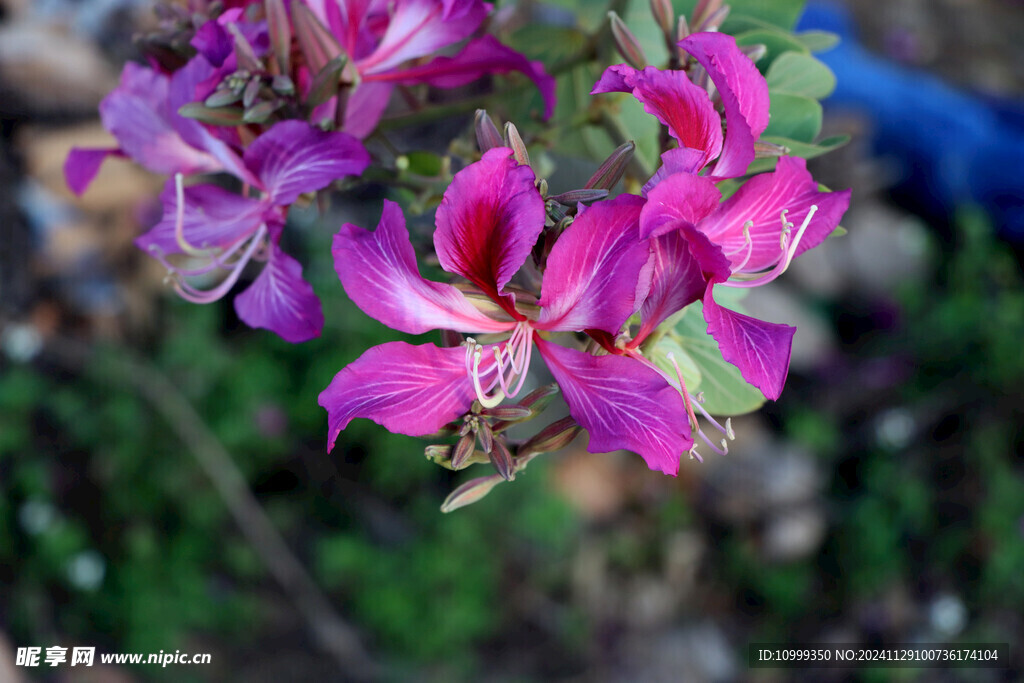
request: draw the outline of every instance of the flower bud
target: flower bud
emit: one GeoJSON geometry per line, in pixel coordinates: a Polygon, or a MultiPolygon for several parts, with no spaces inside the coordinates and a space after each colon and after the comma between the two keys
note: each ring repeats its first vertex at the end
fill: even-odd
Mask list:
{"type": "Polygon", "coordinates": [[[671,35],[674,21],[674,10],[671,0],[650,0],[652,14],[656,22],[665,35],[671,35]]]}
{"type": "Polygon", "coordinates": [[[586,203],[601,200],[608,196],[609,192],[607,189],[581,189],[569,191],[548,198],[569,207],[575,207],[577,203],[581,202],[586,203]]]}
{"type": "Polygon", "coordinates": [[[470,433],[462,436],[459,440],[454,448],[451,460],[451,468],[457,470],[462,469],[470,464],[469,460],[475,449],[476,439],[474,435],[470,433]]]}
{"type": "Polygon", "coordinates": [[[475,116],[475,130],[478,143],[481,153],[485,153],[493,148],[503,146],[503,142],[500,133],[492,120],[484,109],[477,109],[475,116]]]}
{"type": "Polygon", "coordinates": [[[611,190],[621,178],[633,156],[636,148],[635,143],[631,141],[619,146],[601,165],[585,185],[585,189],[598,189],[611,190]]]}
{"type": "Polygon", "coordinates": [[[509,481],[513,480],[515,476],[515,469],[511,454],[501,438],[496,438],[493,443],[493,447],[490,453],[490,459],[492,464],[503,479],[509,481]]]}
{"type": "Polygon", "coordinates": [[[489,425],[486,421],[480,420],[477,424],[476,434],[481,446],[481,449],[486,453],[490,454],[492,450],[494,442],[494,435],[489,425]]]}
{"type": "Polygon", "coordinates": [[[608,15],[613,38],[616,48],[629,65],[637,69],[643,69],[648,63],[646,56],[638,40],[614,11],[610,11],[608,15]]]}
{"type": "Polygon", "coordinates": [[[527,408],[516,406],[500,406],[488,409],[485,409],[482,414],[500,420],[521,420],[529,418],[533,415],[533,411],[527,408]]]}
{"type": "Polygon", "coordinates": [[[551,424],[526,442],[519,450],[519,457],[540,453],[554,452],[568,445],[580,432],[581,428],[572,417],[566,417],[551,424]]]}
{"type": "Polygon", "coordinates": [[[447,513],[479,501],[484,497],[498,484],[505,480],[499,475],[492,475],[484,477],[475,478],[459,486],[446,498],[441,507],[442,512],[447,513]]]}
{"type": "Polygon", "coordinates": [[[307,108],[312,109],[326,102],[338,94],[341,75],[347,61],[345,55],[339,55],[327,62],[316,74],[313,79],[306,97],[305,104],[307,108]]]}
{"type": "Polygon", "coordinates": [[[310,70],[314,73],[319,73],[330,61],[343,53],[342,49],[332,34],[304,3],[291,3],[293,24],[296,40],[310,70]]]}
{"type": "Polygon", "coordinates": [[[290,74],[291,25],[283,0],[264,0],[266,19],[270,40],[277,63],[279,74],[290,74]]]}
{"type": "Polygon", "coordinates": [[[442,445],[432,444],[425,447],[425,457],[435,464],[444,465],[450,460],[453,449],[451,445],[442,445]]]}
{"type": "Polygon", "coordinates": [[[513,151],[514,158],[521,165],[530,166],[530,161],[528,151],[517,129],[513,123],[507,122],[504,129],[506,146],[510,147],[513,151]]]}

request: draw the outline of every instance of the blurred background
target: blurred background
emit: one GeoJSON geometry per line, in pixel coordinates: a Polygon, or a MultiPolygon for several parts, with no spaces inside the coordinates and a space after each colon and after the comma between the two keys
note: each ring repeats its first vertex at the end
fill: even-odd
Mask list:
{"type": "MultiPolygon", "coordinates": [[[[340,198],[328,214],[294,212],[289,252],[298,255],[327,311],[323,338],[296,347],[239,323],[228,300],[204,308],[180,302],[165,289],[163,270],[130,243],[157,216],[160,180],[127,163],[109,162],[84,198],[73,198],[60,169],[69,147],[107,144],[95,110],[134,51],[131,36],[154,22],[150,3],[140,0],[0,0],[0,681],[288,681],[372,679],[442,681],[804,681],[807,671],[747,668],[750,642],[1010,642],[1007,669],[817,671],[814,680],[1011,681],[1024,679],[1024,438],[1024,292],[1020,264],[1024,232],[1024,5],[992,0],[858,0],[810,6],[800,27],[840,32],[844,43],[820,56],[838,75],[839,89],[826,103],[825,134],[852,134],[852,143],[811,163],[818,181],[854,192],[844,235],[807,254],[774,286],[750,295],[748,309],[798,326],[789,383],[780,401],[734,421],[738,437],[729,455],[684,463],[679,478],[663,478],[630,454],[589,455],[581,438],[471,507],[442,516],[438,505],[461,478],[424,460],[421,443],[357,420],[331,455],[325,453],[326,418],[315,397],[335,373],[370,345],[398,337],[347,302],[329,260],[330,235],[343,220],[371,226],[379,215],[382,190],[340,198]],[[211,652],[206,666],[27,669],[13,666],[16,647],[95,646],[99,652],[211,652]]],[[[456,133],[470,130],[468,118],[447,123],[456,133]]]]}

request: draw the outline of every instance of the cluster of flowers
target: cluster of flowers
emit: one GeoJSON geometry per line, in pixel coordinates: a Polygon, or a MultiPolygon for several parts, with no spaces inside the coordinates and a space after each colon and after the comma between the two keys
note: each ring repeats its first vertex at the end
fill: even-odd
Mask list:
{"type": "Polygon", "coordinates": [[[348,176],[359,176],[372,161],[361,141],[375,129],[396,86],[422,83],[448,88],[466,84],[485,74],[520,71],[533,80],[544,95],[548,116],[554,103],[554,82],[541,67],[487,35],[470,39],[456,55],[422,59],[475,35],[490,9],[483,0],[238,0],[213,3],[191,0],[190,7],[163,6],[165,31],[144,41],[150,66],[125,65],[120,84],[100,105],[101,119],[119,145],[112,149],[74,149],[64,165],[68,184],[77,193],[84,192],[108,156],[125,156],[154,172],[171,176],[162,195],[163,219],[136,243],[167,267],[177,292],[187,300],[205,304],[222,298],[234,285],[249,261],[264,262],[262,273],[234,301],[239,318],[250,326],[269,329],[291,342],[301,342],[319,335],[323,325],[322,309],[298,262],[279,248],[288,208],[304,194],[317,191],[348,176]],[[222,173],[237,178],[238,192],[208,183],[184,182],[187,175],[222,173]],[[202,291],[185,279],[226,273],[214,287],[202,291]]]}
{"type": "MultiPolygon", "coordinates": [[[[673,53],[668,70],[649,66],[628,31],[612,16],[614,38],[630,63],[607,68],[592,93],[629,93],[666,128],[663,163],[638,194],[611,196],[633,148],[625,144],[600,167],[585,188],[550,197],[546,180],[537,178],[516,127],[507,125],[504,139],[484,111],[476,116],[481,158],[454,175],[436,211],[433,245],[441,267],[461,281],[452,285],[422,278],[400,206],[386,201],[376,231],[345,224],[334,238],[333,257],[346,294],[367,314],[393,329],[413,334],[442,329],[443,345],[390,342],[370,349],[338,373],[318,399],[328,413],[330,447],[353,418],[369,418],[394,432],[417,436],[448,432],[457,443],[427,447],[427,457],[453,470],[488,461],[498,472],[460,486],[446,504],[448,510],[474,501],[500,481],[511,479],[537,454],[561,448],[585,428],[591,452],[634,450],[655,470],[675,475],[683,453],[698,458],[695,438],[723,453],[733,429],[709,416],[670,353],[667,365],[653,361],[663,323],[700,301],[708,332],[744,379],[772,400],[780,395],[787,375],[794,327],[762,321],[720,305],[714,295],[723,287],[753,288],[774,281],[798,255],[822,242],[838,225],[850,193],[821,191],[802,159],[780,156],[774,170],[750,178],[724,200],[718,182],[743,177],[758,154],[782,152],[758,141],[770,118],[767,80],[733,38],[716,30],[721,12],[675,29],[670,2],[651,2],[673,53]],[[534,348],[546,364],[571,413],[523,442],[508,439],[507,428],[537,416],[556,390],[545,386],[514,402],[527,380],[534,348]]],[[[66,164],[70,185],[81,192],[109,153],[128,156],[154,171],[173,174],[163,194],[164,217],[137,242],[168,267],[181,296],[202,303],[224,296],[249,260],[265,261],[262,274],[234,301],[241,320],[297,342],[319,335],[324,316],[296,261],[278,247],[288,207],[302,195],[363,172],[371,160],[360,141],[376,127],[393,87],[400,84],[461,85],[486,73],[520,71],[536,82],[551,113],[554,83],[539,66],[487,36],[472,39],[453,57],[420,58],[473,35],[490,7],[478,0],[264,0],[251,13],[241,1],[208,21],[195,24],[189,40],[195,54],[172,69],[154,59],[151,68],[130,66],[100,112],[121,146],[115,150],[75,150],[66,164]],[[225,172],[240,180],[241,192],[182,181],[186,174],[225,172]],[[216,270],[229,272],[218,286],[201,292],[183,279],[216,270]],[[189,271],[167,259],[176,253],[201,262],[189,271]]]]}
{"type": "Polygon", "coordinates": [[[729,424],[719,425],[687,390],[681,371],[667,372],[650,360],[646,344],[660,324],[690,304],[701,300],[708,331],[717,341],[724,357],[771,400],[780,396],[788,370],[794,327],[766,322],[718,305],[714,296],[717,287],[755,287],[774,281],[798,255],[822,242],[836,227],[849,202],[849,192],[821,192],[801,159],[782,156],[774,171],[752,177],[724,202],[715,181],[742,175],[755,158],[755,143],[768,124],[769,100],[765,79],[731,37],[714,31],[689,34],[679,45],[699,66],[710,87],[694,83],[695,66],[688,71],[616,65],[606,70],[592,92],[629,92],[667,127],[679,145],[662,156],[662,165],[638,195],[624,194],[579,206],[572,221],[558,220],[559,202],[547,197],[520,149],[488,145],[489,135],[480,134],[483,158],[456,174],[437,211],[433,243],[442,268],[469,281],[468,287],[443,284],[421,278],[399,207],[388,202],[375,232],[345,224],[334,240],[337,271],[349,297],[369,315],[394,329],[415,334],[438,328],[477,336],[446,346],[388,343],[371,349],[337,375],[319,399],[329,414],[331,444],[353,417],[370,418],[394,432],[425,436],[462,421],[456,446],[428,449],[428,455],[458,469],[470,462],[490,459],[499,473],[465,484],[449,501],[449,509],[467,503],[522,468],[532,456],[565,444],[581,426],[588,432],[591,453],[625,449],[639,453],[652,469],[675,475],[684,452],[696,456],[695,435],[715,450],[724,448],[700,428],[698,413],[725,436],[733,436],[729,424]],[[535,346],[568,403],[571,420],[559,422],[511,452],[499,432],[534,413],[535,393],[517,405],[500,405],[522,388],[535,346]],[[717,110],[708,89],[717,92],[724,114],[717,110]]]}

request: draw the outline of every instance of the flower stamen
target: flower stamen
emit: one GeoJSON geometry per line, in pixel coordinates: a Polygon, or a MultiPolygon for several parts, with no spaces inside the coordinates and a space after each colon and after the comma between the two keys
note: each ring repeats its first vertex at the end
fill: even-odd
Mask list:
{"type": "Polygon", "coordinates": [[[801,240],[818,208],[817,205],[812,205],[798,230],[794,239],[789,243],[789,232],[791,224],[784,219],[788,210],[783,212],[783,228],[780,238],[780,246],[783,252],[783,257],[772,270],[749,279],[730,280],[720,283],[724,285],[742,288],[748,288],[760,286],[770,283],[786,271],[795,256],[801,240]]]}

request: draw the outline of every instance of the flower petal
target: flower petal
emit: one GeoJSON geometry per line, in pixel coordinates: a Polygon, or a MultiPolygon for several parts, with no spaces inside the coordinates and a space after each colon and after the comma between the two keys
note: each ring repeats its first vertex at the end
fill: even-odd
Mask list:
{"type": "Polygon", "coordinates": [[[477,29],[486,17],[488,6],[480,0],[459,0],[443,3],[438,0],[397,0],[394,10],[381,41],[372,54],[356,63],[360,74],[379,73],[396,67],[408,60],[431,54],[444,47],[465,39],[477,29]]]}
{"type": "Polygon", "coordinates": [[[271,330],[288,342],[297,343],[320,336],[324,320],[320,302],[309,283],[303,279],[301,266],[294,258],[284,253],[276,244],[271,246],[271,255],[262,272],[246,290],[235,297],[234,305],[239,318],[251,327],[271,330]]]}
{"type": "Polygon", "coordinates": [[[848,206],[850,192],[819,192],[817,184],[806,169],[806,160],[792,157],[781,157],[774,172],[757,175],[748,181],[713,213],[696,227],[711,240],[721,246],[735,266],[745,259],[748,250],[743,226],[749,221],[750,255],[740,272],[757,272],[774,266],[783,255],[781,236],[783,224],[782,211],[787,211],[785,220],[792,224],[792,238],[803,222],[811,206],[816,205],[818,209],[804,233],[796,251],[797,255],[821,243],[835,228],[848,206]]]}
{"type": "MultiPolygon", "coordinates": [[[[225,247],[250,234],[266,221],[268,208],[265,203],[236,194],[212,185],[199,185],[185,188],[182,233],[186,242],[197,249],[212,247],[225,247]]],[[[163,207],[163,218],[155,227],[135,240],[136,245],[143,250],[157,248],[164,253],[179,253],[184,251],[176,233],[178,206],[174,179],[169,179],[161,196],[163,207]]]]}
{"type": "Polygon", "coordinates": [[[722,147],[722,133],[721,118],[714,108],[707,92],[690,81],[685,71],[661,70],[651,66],[639,71],[623,64],[608,68],[593,90],[592,94],[622,90],[625,85],[643,105],[645,110],[667,126],[671,135],[684,147],[699,150],[704,153],[701,168],[720,154],[722,147]]]}
{"type": "Polygon", "coordinates": [[[751,59],[740,51],[734,37],[718,32],[701,32],[692,34],[678,44],[693,56],[705,69],[718,90],[725,112],[726,134],[720,157],[710,174],[720,179],[742,176],[755,157],[754,145],[769,123],[769,93],[766,81],[751,59]]]}
{"type": "Polygon", "coordinates": [[[193,102],[201,102],[208,96],[226,73],[213,67],[207,59],[201,55],[197,55],[182,68],[173,73],[168,84],[167,103],[168,121],[183,141],[195,149],[205,151],[218,162],[223,170],[250,184],[258,185],[258,182],[243,162],[242,158],[227,144],[222,140],[217,138],[209,129],[198,121],[177,115],[180,107],[193,102]]]}
{"type": "Polygon", "coordinates": [[[545,220],[544,202],[534,184],[534,175],[531,167],[517,165],[509,148],[499,147],[486,152],[481,160],[467,167],[455,175],[437,210],[434,244],[442,268],[465,277],[498,301],[501,291],[526,260],[543,228],[545,220]]]}
{"type": "Polygon", "coordinates": [[[488,35],[469,42],[458,54],[452,57],[438,57],[423,65],[366,75],[365,82],[385,81],[410,85],[424,83],[443,88],[452,88],[467,84],[486,74],[519,71],[534,81],[543,96],[545,104],[544,119],[550,118],[554,110],[556,82],[547,74],[541,62],[528,60],[523,55],[500,43],[495,37],[488,35]]]}
{"type": "Polygon", "coordinates": [[[650,286],[649,277],[640,276],[650,257],[650,247],[646,240],[640,241],[638,233],[638,223],[644,200],[634,195],[624,194],[613,200],[600,202],[582,211],[571,225],[558,239],[548,257],[542,285],[541,311],[536,325],[538,329],[578,331],[594,327],[616,335],[625,321],[638,309],[650,286]]]}
{"type": "Polygon", "coordinates": [[[125,156],[119,148],[81,149],[83,148],[73,147],[66,158],[63,169],[68,187],[77,195],[81,195],[89,186],[97,174],[103,162],[108,156],[125,156]]]}
{"type": "Polygon", "coordinates": [[[158,173],[189,173],[221,171],[224,165],[207,151],[196,148],[187,143],[176,129],[172,117],[182,118],[175,112],[170,112],[168,102],[169,81],[167,77],[152,70],[129,62],[123,69],[120,85],[101,102],[99,110],[105,128],[113,134],[125,154],[149,170],[158,173]]]}
{"type": "Polygon", "coordinates": [[[359,141],[349,134],[338,132],[325,132],[302,121],[291,120],[277,123],[253,142],[246,150],[244,158],[247,166],[258,176],[272,203],[279,206],[290,205],[303,193],[318,190],[347,175],[358,175],[369,165],[370,157],[359,141]]]}
{"type": "Polygon", "coordinates": [[[642,238],[656,237],[670,231],[681,221],[694,226],[720,206],[721,194],[712,181],[705,177],[683,173],[678,173],[667,177],[651,190],[640,217],[640,234],[642,238]]]}
{"type": "Polygon", "coordinates": [[[329,450],[333,448],[339,434],[353,418],[368,418],[395,433],[422,436],[434,433],[469,409],[476,394],[465,369],[465,349],[461,347],[441,348],[431,344],[415,346],[402,342],[390,342],[369,349],[362,356],[339,372],[319,396],[318,403],[328,411],[329,433],[329,450]]]}
{"type": "Polygon", "coordinates": [[[535,342],[565,397],[571,415],[590,435],[588,451],[596,454],[625,448],[642,456],[650,468],[675,476],[678,471],[680,456],[693,445],[688,420],[681,396],[657,371],[634,359],[618,355],[595,356],[535,338],[535,342]]]}
{"type": "Polygon", "coordinates": [[[722,307],[713,300],[713,283],[708,286],[703,303],[703,313],[708,325],[708,333],[718,341],[723,358],[737,367],[745,380],[762,391],[768,399],[775,400],[780,396],[785,383],[790,361],[792,341],[796,328],[789,325],[770,323],[722,307]]]}
{"type": "Polygon", "coordinates": [[[664,179],[674,174],[683,173],[696,175],[701,170],[704,159],[703,151],[682,147],[669,150],[661,155],[662,164],[642,188],[642,195],[646,196],[664,179]]]}
{"type": "Polygon", "coordinates": [[[426,280],[420,275],[401,209],[393,202],[385,200],[382,216],[377,229],[372,232],[350,224],[343,225],[334,239],[333,250],[336,270],[349,298],[367,314],[391,328],[413,334],[419,334],[435,329],[446,329],[472,333],[504,331],[513,327],[514,323],[493,320],[474,307],[456,287],[426,280]]]}
{"type": "Polygon", "coordinates": [[[698,261],[691,252],[690,245],[681,231],[674,231],[650,240],[652,255],[651,289],[641,308],[641,327],[631,343],[633,347],[639,346],[659,324],[679,310],[701,298],[706,287],[706,282],[698,261]]]}
{"type": "Polygon", "coordinates": [[[343,131],[360,139],[367,137],[376,127],[388,105],[395,84],[381,81],[363,81],[353,89],[347,102],[345,112],[343,131]]]}

